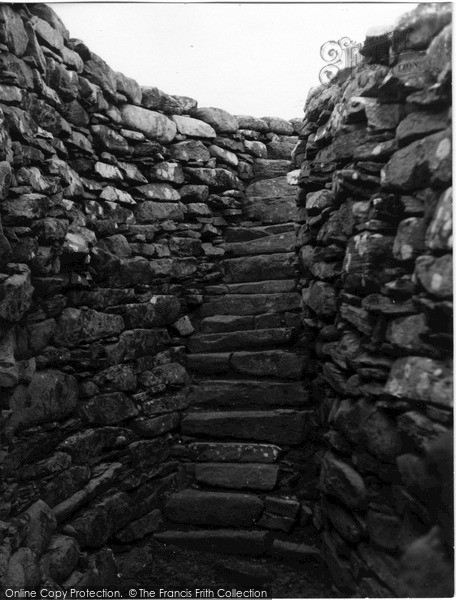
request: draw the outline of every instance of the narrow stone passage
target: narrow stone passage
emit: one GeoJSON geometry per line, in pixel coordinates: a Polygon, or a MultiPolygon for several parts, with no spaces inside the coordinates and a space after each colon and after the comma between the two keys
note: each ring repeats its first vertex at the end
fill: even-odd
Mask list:
{"type": "Polygon", "coordinates": [[[267,587],[277,597],[356,597],[451,596],[453,592],[453,494],[451,86],[451,5],[422,3],[385,36],[368,36],[359,63],[309,93],[303,120],[237,115],[140,84],[113,69],[71,34],[47,4],[0,4],[0,444],[0,595],[38,597],[83,597],[74,591],[132,589],[212,586],[267,587]]]}

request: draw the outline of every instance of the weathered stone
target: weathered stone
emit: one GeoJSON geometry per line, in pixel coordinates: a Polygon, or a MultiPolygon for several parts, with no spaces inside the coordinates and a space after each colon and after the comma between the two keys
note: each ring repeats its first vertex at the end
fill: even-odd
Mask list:
{"type": "Polygon", "coordinates": [[[23,545],[35,552],[38,558],[45,550],[49,543],[57,525],[55,517],[48,505],[41,500],[38,500],[28,508],[25,514],[28,521],[27,533],[23,545]]]}
{"type": "MultiPolygon", "coordinates": [[[[400,430],[406,434],[406,436],[413,440],[417,447],[424,451],[426,449],[432,441],[447,433],[447,429],[439,423],[436,423],[418,411],[409,411],[402,414],[398,419],[398,426],[400,430]]],[[[421,482],[422,487],[425,482],[421,482]]]]}
{"type": "Polygon", "coordinates": [[[280,448],[274,445],[260,444],[196,442],[189,445],[190,459],[200,462],[225,462],[248,463],[272,463],[276,461],[280,453],[280,448]]]}
{"type": "Polygon", "coordinates": [[[153,110],[158,110],[168,114],[180,115],[183,111],[183,108],[179,100],[172,96],[155,87],[141,87],[142,99],[141,103],[143,107],[153,110]]]}
{"type": "Polygon", "coordinates": [[[187,162],[195,162],[204,164],[210,160],[210,154],[202,142],[198,140],[189,140],[173,144],[170,148],[171,156],[176,160],[187,162]]]}
{"type": "Polygon", "coordinates": [[[180,415],[177,413],[170,413],[149,419],[137,419],[130,424],[133,431],[142,437],[151,438],[159,436],[169,431],[178,427],[180,422],[180,415]]]}
{"type": "Polygon", "coordinates": [[[17,322],[27,311],[30,308],[34,289],[31,284],[31,280],[30,271],[28,267],[24,265],[18,265],[17,272],[8,277],[0,283],[0,317],[6,321],[11,322],[17,322]]]}
{"type": "Polygon", "coordinates": [[[334,422],[353,444],[357,445],[364,444],[367,448],[374,456],[378,456],[381,460],[391,462],[395,460],[402,448],[401,440],[394,422],[381,412],[374,406],[364,400],[353,402],[347,400],[343,400],[334,417],[334,422]]]}
{"type": "Polygon", "coordinates": [[[224,463],[200,463],[195,466],[195,476],[197,481],[204,484],[217,487],[239,489],[270,490],[276,486],[278,475],[278,466],[274,465],[256,464],[251,463],[247,465],[235,464],[231,465],[224,463]]]}
{"type": "Polygon", "coordinates": [[[284,197],[274,198],[251,197],[245,201],[245,207],[249,218],[255,220],[261,221],[267,224],[272,224],[285,223],[294,221],[297,214],[295,196],[289,195],[284,197]]]}
{"type": "Polygon", "coordinates": [[[152,391],[163,391],[158,388],[169,386],[178,387],[184,385],[188,380],[186,369],[180,364],[176,362],[171,362],[155,367],[154,369],[143,371],[140,377],[140,383],[152,391]]]}
{"type": "Polygon", "coordinates": [[[236,282],[243,282],[265,280],[273,278],[280,279],[291,278],[294,274],[294,269],[292,265],[292,261],[294,257],[294,253],[281,253],[277,254],[259,255],[236,259],[230,259],[223,261],[222,266],[225,272],[225,281],[229,283],[236,282]]]}
{"type": "Polygon", "coordinates": [[[387,188],[402,191],[420,189],[430,184],[440,187],[445,187],[452,182],[449,176],[451,169],[450,165],[451,157],[451,135],[447,132],[439,132],[414,142],[397,151],[382,171],[382,184],[387,188]]]}
{"type": "Polygon", "coordinates": [[[117,531],[123,527],[130,519],[132,512],[131,502],[126,494],[122,492],[119,492],[106,497],[93,505],[71,522],[72,533],[82,548],[87,547],[99,547],[113,535],[117,531]]]}
{"type": "Polygon", "coordinates": [[[453,268],[452,255],[449,254],[436,258],[432,256],[422,256],[417,259],[415,267],[415,275],[426,290],[431,294],[440,298],[446,298],[451,297],[453,285],[452,280],[453,268]]]}
{"type": "Polygon", "coordinates": [[[386,393],[398,399],[407,399],[446,406],[452,406],[452,382],[451,369],[445,364],[428,358],[416,356],[412,356],[404,358],[400,358],[395,361],[385,388],[386,393]]]}
{"type": "Polygon", "coordinates": [[[280,198],[284,196],[289,196],[294,195],[295,190],[287,182],[286,177],[278,177],[278,178],[255,182],[249,185],[246,190],[246,194],[247,198],[280,198]]]}
{"type": "Polygon", "coordinates": [[[410,260],[416,257],[424,251],[424,237],[425,233],[424,228],[425,224],[423,219],[414,217],[411,217],[400,222],[395,240],[394,239],[393,254],[394,258],[398,260],[410,260]]]}
{"type": "Polygon", "coordinates": [[[207,551],[208,549],[213,552],[248,555],[259,555],[264,554],[269,545],[267,532],[253,530],[231,529],[225,528],[220,530],[216,529],[211,529],[188,531],[173,530],[157,533],[155,537],[158,541],[168,544],[183,546],[194,549],[207,551]]]}
{"type": "Polygon", "coordinates": [[[141,100],[142,96],[141,88],[137,82],[131,78],[126,76],[119,72],[115,72],[116,83],[116,87],[117,91],[125,95],[132,103],[137,105],[141,104],[141,100]]]}
{"type": "Polygon", "coordinates": [[[363,534],[363,529],[360,524],[347,510],[336,504],[329,502],[325,502],[324,506],[324,510],[333,526],[343,538],[351,543],[357,543],[361,538],[363,534]]]}
{"type": "Polygon", "coordinates": [[[206,412],[190,413],[185,416],[182,422],[182,433],[189,435],[206,435],[209,430],[212,437],[221,438],[249,439],[273,443],[295,445],[301,443],[307,435],[308,413],[289,410],[277,410],[273,411],[242,411],[220,412],[206,412]]]}
{"type": "Polygon", "coordinates": [[[136,212],[136,217],[139,223],[153,223],[159,220],[166,220],[171,219],[177,221],[184,221],[185,209],[184,205],[179,202],[161,202],[147,201],[138,205],[136,212]]]}
{"type": "Polygon", "coordinates": [[[263,503],[259,497],[248,494],[221,492],[206,492],[194,490],[185,490],[172,496],[170,500],[166,503],[165,510],[167,518],[174,522],[198,525],[225,526],[253,526],[256,520],[260,515],[263,508],[263,503]]]}
{"type": "Polygon", "coordinates": [[[49,544],[46,549],[46,553],[41,560],[41,566],[44,572],[57,583],[62,583],[71,573],[75,568],[79,560],[80,554],[78,545],[74,538],[64,535],[58,534],[52,536],[49,544]]]}
{"type": "Polygon", "coordinates": [[[185,116],[172,115],[172,120],[176,125],[178,133],[191,137],[204,138],[215,138],[217,134],[213,128],[207,123],[201,120],[185,116]]]}
{"type": "Polygon", "coordinates": [[[34,425],[62,419],[71,413],[76,406],[78,397],[78,386],[75,378],[56,370],[35,372],[29,385],[21,385],[16,388],[9,402],[13,412],[12,421],[15,425],[24,428],[34,425]]]}
{"type": "Polygon", "coordinates": [[[3,583],[4,587],[8,589],[33,589],[37,587],[41,579],[41,574],[35,553],[30,548],[21,547],[12,555],[8,563],[3,583]]]}
{"type": "Polygon", "coordinates": [[[102,425],[108,425],[116,423],[135,416],[138,414],[138,410],[129,398],[122,392],[112,392],[93,397],[84,403],[80,409],[85,418],[91,423],[102,425]]]}
{"type": "Polygon", "coordinates": [[[273,328],[266,329],[226,332],[228,333],[193,335],[188,341],[188,348],[190,352],[200,352],[202,353],[245,349],[275,345],[281,345],[287,343],[291,338],[292,332],[292,328],[273,328]]]}
{"type": "Polygon", "coordinates": [[[397,516],[386,514],[373,510],[369,510],[367,513],[367,527],[369,535],[373,542],[380,547],[387,550],[393,551],[397,548],[399,531],[400,529],[400,520],[397,516]]]}
{"type": "Polygon", "coordinates": [[[192,404],[199,405],[230,406],[240,408],[244,406],[274,407],[279,406],[292,406],[306,404],[309,398],[307,391],[301,383],[287,383],[257,380],[230,380],[206,380],[191,389],[190,396],[192,404]]]}
{"type": "Polygon", "coordinates": [[[351,467],[347,464],[337,459],[328,452],[324,459],[320,479],[320,485],[325,492],[334,496],[340,500],[350,508],[364,507],[366,500],[366,489],[362,477],[351,467]]]}
{"type": "Polygon", "coordinates": [[[266,122],[269,130],[270,131],[279,135],[293,135],[294,131],[293,127],[290,122],[278,117],[262,117],[261,120],[266,122]]]}
{"type": "Polygon", "coordinates": [[[14,356],[15,345],[14,340],[13,329],[9,329],[4,337],[0,341],[0,388],[14,388],[19,382],[20,371],[14,356]]]}
{"type": "Polygon", "coordinates": [[[300,298],[298,294],[228,294],[210,301],[205,304],[200,311],[202,316],[207,317],[215,315],[251,315],[269,313],[276,313],[298,309],[300,305],[300,298]]]}
{"type": "Polygon", "coordinates": [[[397,347],[406,349],[414,353],[422,351],[426,349],[426,345],[422,340],[421,336],[429,332],[425,315],[419,314],[393,320],[388,325],[386,336],[387,341],[397,347]]]}
{"type": "Polygon", "coordinates": [[[27,48],[28,42],[28,37],[22,20],[17,12],[8,5],[1,6],[0,21],[0,41],[7,46],[10,51],[15,55],[19,57],[23,56],[27,48]]]}
{"type": "Polygon", "coordinates": [[[452,250],[452,188],[450,187],[440,196],[433,218],[426,232],[425,240],[427,248],[431,250],[452,250]]]}
{"type": "Polygon", "coordinates": [[[285,498],[278,496],[267,496],[265,499],[265,509],[271,513],[288,517],[289,518],[294,519],[297,515],[299,511],[300,505],[298,501],[289,498],[285,498]]]}
{"type": "Polygon", "coordinates": [[[196,118],[201,120],[211,125],[217,132],[224,133],[222,132],[231,133],[236,132],[238,128],[238,123],[236,118],[224,110],[210,107],[206,108],[200,108],[196,109],[195,114],[196,118]]]}
{"type": "Polygon", "coordinates": [[[216,190],[239,189],[243,186],[240,181],[232,172],[222,168],[187,168],[186,172],[199,183],[209,186],[216,190]]]}
{"type": "Polygon", "coordinates": [[[175,321],[180,311],[180,304],[177,298],[173,296],[157,295],[151,298],[148,303],[138,304],[126,304],[112,310],[121,314],[126,327],[129,329],[139,328],[160,327],[171,323],[175,321]]]}
{"type": "Polygon", "coordinates": [[[280,251],[287,252],[293,251],[296,241],[296,237],[294,232],[286,232],[278,234],[266,236],[250,241],[225,244],[224,247],[227,252],[228,253],[234,256],[241,256],[259,254],[266,254],[280,252],[280,251]]]}
{"type": "Polygon", "coordinates": [[[302,294],[303,302],[313,310],[316,314],[325,318],[330,318],[336,313],[336,294],[333,286],[323,282],[317,281],[312,283],[308,289],[304,289],[302,294]]]}
{"type": "Polygon", "coordinates": [[[74,308],[66,308],[62,313],[58,323],[58,329],[54,337],[55,342],[59,345],[70,347],[119,334],[124,327],[123,319],[118,315],[107,314],[101,313],[91,309],[82,310],[74,308]]]}
{"type": "Polygon", "coordinates": [[[267,122],[263,119],[251,116],[245,115],[236,115],[235,117],[237,120],[239,129],[253,130],[258,132],[265,133],[269,130],[269,126],[267,122]]]}
{"type": "Polygon", "coordinates": [[[434,526],[428,534],[419,538],[412,543],[402,556],[400,565],[401,569],[400,576],[404,591],[404,595],[428,597],[447,597],[453,594],[454,585],[452,564],[448,559],[443,545],[439,528],[434,526]]]}
{"type": "Polygon", "coordinates": [[[265,376],[292,379],[301,379],[306,361],[305,356],[281,350],[270,350],[259,352],[234,352],[231,357],[230,362],[235,371],[246,375],[257,376],[265,376]]]}
{"type": "Polygon", "coordinates": [[[180,197],[178,192],[170,184],[164,183],[150,183],[137,187],[136,190],[143,196],[149,199],[154,200],[168,202],[172,202],[179,201],[180,197]]]}
{"type": "Polygon", "coordinates": [[[163,521],[161,511],[156,508],[142,517],[128,524],[127,527],[116,534],[116,538],[123,543],[128,543],[143,538],[144,536],[154,532],[160,527],[163,521]]]}
{"type": "Polygon", "coordinates": [[[137,106],[125,104],[121,109],[122,124],[127,127],[138,130],[148,137],[163,143],[168,143],[172,141],[176,134],[176,127],[175,123],[163,115],[159,113],[137,106]]]}

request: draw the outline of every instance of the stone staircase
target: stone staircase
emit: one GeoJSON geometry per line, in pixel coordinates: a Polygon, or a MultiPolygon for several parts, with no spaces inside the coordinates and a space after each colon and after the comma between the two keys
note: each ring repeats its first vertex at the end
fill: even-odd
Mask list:
{"type": "MultiPolygon", "coordinates": [[[[192,479],[190,487],[171,496],[166,505],[165,513],[170,529],[155,536],[164,543],[182,544],[226,552],[258,554],[267,551],[300,557],[314,553],[313,549],[300,543],[286,541],[287,533],[306,518],[307,513],[287,483],[293,475],[293,461],[287,458],[292,450],[304,442],[310,427],[309,393],[304,379],[307,357],[295,343],[299,318],[300,296],[296,291],[294,260],[295,233],[293,223],[288,221],[290,209],[282,196],[261,199],[262,212],[257,204],[246,203],[247,211],[253,210],[255,219],[267,220],[267,214],[273,214],[273,224],[232,226],[226,231],[225,258],[221,263],[223,283],[206,287],[205,301],[199,311],[195,333],[188,340],[187,367],[194,377],[190,392],[190,406],[182,421],[181,432],[187,447],[192,479]]],[[[269,191],[276,183],[271,179],[269,188],[262,182],[253,185],[269,191]]]]}

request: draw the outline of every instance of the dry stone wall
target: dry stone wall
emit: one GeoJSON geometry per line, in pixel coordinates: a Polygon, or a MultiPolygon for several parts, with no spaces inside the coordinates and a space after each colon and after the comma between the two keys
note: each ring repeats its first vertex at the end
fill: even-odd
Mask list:
{"type": "Polygon", "coordinates": [[[340,74],[329,85],[313,90],[307,99],[299,143],[294,152],[295,166],[299,168],[299,261],[304,324],[315,341],[313,358],[317,373],[311,384],[321,433],[327,447],[321,459],[320,497],[314,512],[314,522],[321,531],[323,555],[338,588],[351,595],[356,589],[363,596],[452,596],[452,289],[451,90],[451,6],[425,4],[405,16],[390,35],[366,38],[363,63],[340,74]]]}
{"type": "MultiPolygon", "coordinates": [[[[171,494],[196,482],[217,482],[222,475],[218,459],[203,460],[204,444],[190,445],[199,435],[195,414],[186,416],[181,436],[182,414],[201,400],[208,409],[214,396],[227,398],[228,383],[208,381],[189,387],[211,365],[206,354],[226,350],[216,373],[257,373],[274,368],[276,378],[286,366],[291,383],[276,383],[275,406],[299,404],[302,358],[274,349],[285,346],[298,319],[299,295],[295,292],[294,245],[295,193],[286,180],[291,152],[297,141],[293,123],[276,118],[235,117],[217,108],[199,108],[192,98],[171,96],[154,87],[140,87],[134,80],[114,71],[80,41],[72,39],[54,12],[44,4],[0,5],[1,78],[0,83],[0,200],[0,386],[2,401],[2,475],[0,579],[3,587],[76,586],[112,585],[116,580],[113,556],[105,543],[127,544],[162,527],[164,503],[171,494]],[[264,348],[266,355],[244,352],[250,347],[264,348]],[[193,470],[194,451],[202,462],[193,470]],[[191,358],[186,357],[187,339],[191,358]]],[[[264,465],[257,484],[251,481],[252,469],[233,454],[230,476],[236,488],[245,476],[253,487],[272,489],[278,482],[278,467],[264,465]]],[[[284,428],[295,417],[292,410],[267,413],[263,440],[289,444],[284,428]]],[[[255,430],[255,413],[229,413],[235,428],[244,417],[244,440],[255,430]]],[[[266,386],[237,382],[240,399],[251,392],[259,399],[266,386]]],[[[301,442],[302,434],[296,421],[290,444],[301,442]]],[[[264,511],[264,500],[257,497],[255,519],[264,511]]],[[[280,509],[269,503],[270,512],[280,521],[280,509]]],[[[269,444],[273,463],[277,460],[278,447],[269,444]]],[[[244,462],[248,445],[237,444],[244,462]]],[[[251,449],[254,461],[262,447],[251,449]]],[[[297,516],[296,502],[288,511],[297,516]]]]}
{"type": "Polygon", "coordinates": [[[322,555],[336,584],[345,593],[367,596],[452,595],[451,335],[452,315],[450,77],[451,13],[448,5],[419,5],[391,35],[366,39],[363,63],[308,95],[304,121],[232,115],[221,109],[198,107],[196,100],[143,86],[113,69],[70,34],[52,10],[44,4],[1,4],[0,13],[0,349],[1,432],[0,577],[2,587],[52,588],[111,586],[117,573],[110,545],[125,545],[156,531],[158,540],[228,551],[307,560],[317,552],[309,546],[311,520],[321,533],[322,555]]]}

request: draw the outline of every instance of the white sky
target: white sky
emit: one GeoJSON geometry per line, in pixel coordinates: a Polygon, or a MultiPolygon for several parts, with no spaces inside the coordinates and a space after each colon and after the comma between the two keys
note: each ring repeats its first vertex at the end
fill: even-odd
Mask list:
{"type": "Polygon", "coordinates": [[[234,4],[170,3],[60,3],[49,3],[61,18],[73,37],[79,38],[113,68],[135,79],[142,85],[156,86],[168,93],[190,96],[198,100],[199,105],[223,108],[234,114],[248,114],[259,116],[301,117],[306,96],[310,88],[319,84],[318,73],[325,64],[319,54],[320,48],[327,40],[337,40],[346,36],[357,42],[363,42],[367,29],[379,25],[390,25],[401,15],[415,7],[417,3],[284,3],[234,4]]]}

